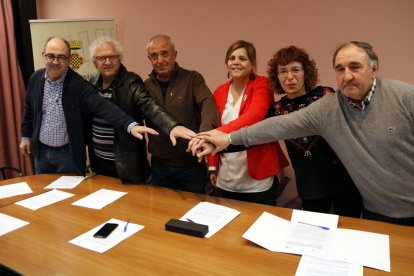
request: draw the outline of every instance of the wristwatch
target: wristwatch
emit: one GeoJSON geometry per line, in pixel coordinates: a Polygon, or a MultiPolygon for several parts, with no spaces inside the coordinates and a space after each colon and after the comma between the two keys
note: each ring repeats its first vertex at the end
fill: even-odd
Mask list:
{"type": "Polygon", "coordinates": [[[232,143],[232,142],[230,134],[228,134],[228,140],[231,145],[232,143]]]}

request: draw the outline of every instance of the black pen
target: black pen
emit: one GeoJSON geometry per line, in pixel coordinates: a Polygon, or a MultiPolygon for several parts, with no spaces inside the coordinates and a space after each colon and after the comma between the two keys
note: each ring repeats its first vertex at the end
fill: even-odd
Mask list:
{"type": "Polygon", "coordinates": [[[194,221],[188,218],[186,218],[186,220],[192,223],[196,223],[194,221]]]}
{"type": "Polygon", "coordinates": [[[129,218],[124,228],[124,232],[128,231],[127,230],[128,224],[129,226],[130,219],[131,218],[129,218]]]}

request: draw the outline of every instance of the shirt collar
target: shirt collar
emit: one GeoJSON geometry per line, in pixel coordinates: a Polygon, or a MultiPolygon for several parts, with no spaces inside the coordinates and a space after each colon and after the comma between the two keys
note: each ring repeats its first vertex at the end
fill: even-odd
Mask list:
{"type": "Polygon", "coordinates": [[[372,100],[373,96],[375,92],[376,84],[376,78],[375,78],[372,85],[370,90],[365,98],[359,103],[354,102],[349,98],[348,97],[348,102],[350,106],[358,109],[363,110],[369,105],[372,100]]]}
{"type": "Polygon", "coordinates": [[[65,72],[60,78],[54,81],[53,81],[49,78],[47,70],[45,72],[45,78],[48,82],[52,84],[61,85],[63,83],[67,73],[67,69],[65,72]]]}
{"type": "Polygon", "coordinates": [[[103,82],[102,78],[99,78],[99,79],[96,86],[99,93],[100,92],[112,91],[114,90],[113,86],[114,82],[111,83],[110,86],[105,89],[103,89],[103,82]]]}

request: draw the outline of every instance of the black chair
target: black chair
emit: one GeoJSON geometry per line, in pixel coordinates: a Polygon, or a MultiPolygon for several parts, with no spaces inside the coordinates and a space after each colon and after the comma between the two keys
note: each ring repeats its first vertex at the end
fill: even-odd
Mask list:
{"type": "Polygon", "coordinates": [[[9,167],[5,166],[6,167],[0,167],[1,179],[2,180],[10,179],[11,178],[24,176],[23,172],[18,169],[13,167],[9,167]]]}
{"type": "Polygon", "coordinates": [[[24,275],[19,272],[18,272],[11,268],[5,265],[0,263],[0,275],[9,276],[19,276],[24,275]]]}

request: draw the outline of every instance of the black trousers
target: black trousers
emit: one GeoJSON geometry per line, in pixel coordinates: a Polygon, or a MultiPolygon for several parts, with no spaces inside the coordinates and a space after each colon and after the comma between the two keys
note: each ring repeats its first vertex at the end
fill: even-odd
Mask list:
{"type": "Polygon", "coordinates": [[[107,160],[94,155],[92,164],[93,164],[93,169],[97,174],[117,178],[119,178],[118,175],[116,168],[115,161],[107,160]]]}
{"type": "Polygon", "coordinates": [[[343,193],[326,197],[315,199],[302,199],[303,210],[317,212],[326,213],[330,213],[333,204],[334,209],[334,213],[338,215],[352,217],[360,218],[362,209],[362,198],[358,192],[351,192],[349,193],[343,193]]]}
{"type": "Polygon", "coordinates": [[[373,220],[397,224],[409,226],[414,226],[414,217],[398,218],[389,217],[384,215],[383,215],[370,211],[365,208],[363,208],[362,213],[362,218],[370,220],[373,220]]]}
{"type": "Polygon", "coordinates": [[[250,202],[269,205],[276,206],[277,202],[277,188],[279,184],[279,182],[277,176],[274,177],[273,185],[267,190],[262,192],[248,193],[231,192],[218,188],[216,188],[217,192],[217,195],[221,196],[225,198],[233,199],[250,202]]]}

